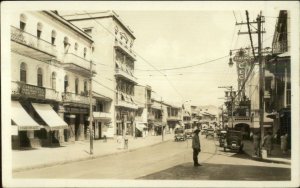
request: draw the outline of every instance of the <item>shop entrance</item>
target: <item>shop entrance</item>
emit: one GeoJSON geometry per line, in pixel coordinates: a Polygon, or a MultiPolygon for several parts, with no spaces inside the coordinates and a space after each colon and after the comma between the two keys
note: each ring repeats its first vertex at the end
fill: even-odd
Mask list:
{"type": "Polygon", "coordinates": [[[20,147],[29,147],[30,145],[30,141],[27,135],[27,131],[19,131],[20,145],[20,147]]]}

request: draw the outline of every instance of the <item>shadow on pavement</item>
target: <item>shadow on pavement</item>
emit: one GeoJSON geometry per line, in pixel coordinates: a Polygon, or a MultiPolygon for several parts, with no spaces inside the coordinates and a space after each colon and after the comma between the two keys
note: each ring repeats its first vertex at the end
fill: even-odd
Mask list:
{"type": "Polygon", "coordinates": [[[254,166],[237,165],[219,164],[214,164],[204,163],[199,167],[194,167],[192,163],[183,163],[183,164],[175,166],[171,168],[158,172],[141,177],[136,179],[157,180],[155,179],[166,180],[235,180],[258,181],[291,181],[291,172],[289,168],[268,167],[254,166]]]}

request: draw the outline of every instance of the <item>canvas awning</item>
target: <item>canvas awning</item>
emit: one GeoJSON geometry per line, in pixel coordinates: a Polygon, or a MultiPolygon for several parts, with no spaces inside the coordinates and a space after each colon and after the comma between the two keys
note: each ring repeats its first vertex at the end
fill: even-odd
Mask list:
{"type": "Polygon", "coordinates": [[[18,126],[18,130],[20,131],[33,130],[38,130],[40,129],[40,125],[34,120],[31,117],[22,106],[18,101],[11,101],[12,112],[11,115],[12,121],[18,126]]]}
{"type": "Polygon", "coordinates": [[[138,122],[136,124],[136,128],[141,131],[142,131],[147,128],[145,124],[146,123],[138,122]]]}
{"type": "Polygon", "coordinates": [[[61,118],[52,108],[49,104],[46,104],[32,103],[32,107],[33,106],[35,110],[45,122],[48,126],[49,126],[50,130],[55,130],[68,128],[68,124],[64,121],[61,118]]]}

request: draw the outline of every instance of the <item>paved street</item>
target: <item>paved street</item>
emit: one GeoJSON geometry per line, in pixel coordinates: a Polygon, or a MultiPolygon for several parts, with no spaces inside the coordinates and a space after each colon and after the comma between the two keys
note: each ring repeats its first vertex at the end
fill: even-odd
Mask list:
{"type": "Polygon", "coordinates": [[[203,166],[197,168],[193,167],[192,158],[191,139],[187,142],[178,142],[170,141],[160,144],[146,147],[130,152],[120,153],[94,159],[55,166],[13,173],[13,178],[44,178],[85,179],[147,179],[194,180],[290,180],[290,165],[268,163],[251,160],[247,155],[228,152],[224,153],[222,149],[215,145],[218,143],[212,139],[207,139],[201,135],[202,152],[200,154],[200,160],[203,166]]]}

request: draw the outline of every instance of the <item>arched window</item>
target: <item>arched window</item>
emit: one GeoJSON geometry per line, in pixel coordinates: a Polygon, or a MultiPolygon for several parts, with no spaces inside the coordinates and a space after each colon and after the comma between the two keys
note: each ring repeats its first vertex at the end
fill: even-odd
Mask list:
{"type": "Polygon", "coordinates": [[[87,48],[85,46],[84,51],[84,58],[86,58],[87,48]]]}
{"type": "Polygon", "coordinates": [[[27,73],[27,65],[23,62],[22,64],[21,62],[20,69],[20,81],[26,83],[27,75],[26,77],[27,73]]]}
{"type": "Polygon", "coordinates": [[[88,91],[88,82],[86,81],[84,81],[84,93],[87,93],[88,91]]]}
{"type": "Polygon", "coordinates": [[[69,76],[65,75],[64,80],[64,92],[68,92],[68,88],[69,84],[68,81],[68,77],[69,76]]]}
{"type": "Polygon", "coordinates": [[[79,79],[77,77],[75,80],[75,93],[78,94],[79,93],[78,89],[79,79]]]}
{"type": "Polygon", "coordinates": [[[54,45],[55,45],[56,33],[56,31],[54,30],[52,30],[51,37],[51,44],[54,45]]]}
{"type": "Polygon", "coordinates": [[[56,72],[52,72],[52,79],[51,77],[52,81],[51,79],[52,82],[51,83],[52,89],[56,90],[56,72]]]}
{"type": "Polygon", "coordinates": [[[78,49],[78,43],[75,43],[75,44],[74,48],[76,52],[78,49]]]}
{"type": "Polygon", "coordinates": [[[37,73],[37,84],[39,87],[43,87],[43,73],[41,68],[38,68],[37,73]]]}
{"type": "Polygon", "coordinates": [[[23,32],[24,31],[26,26],[27,18],[24,14],[21,14],[20,17],[20,28],[23,32]]]}
{"type": "Polygon", "coordinates": [[[39,22],[38,21],[37,28],[37,38],[40,39],[41,37],[43,25],[39,22]]]}
{"type": "Polygon", "coordinates": [[[64,45],[64,49],[65,47],[66,49],[69,44],[69,40],[68,37],[64,37],[64,42],[63,40],[64,45]]]}

